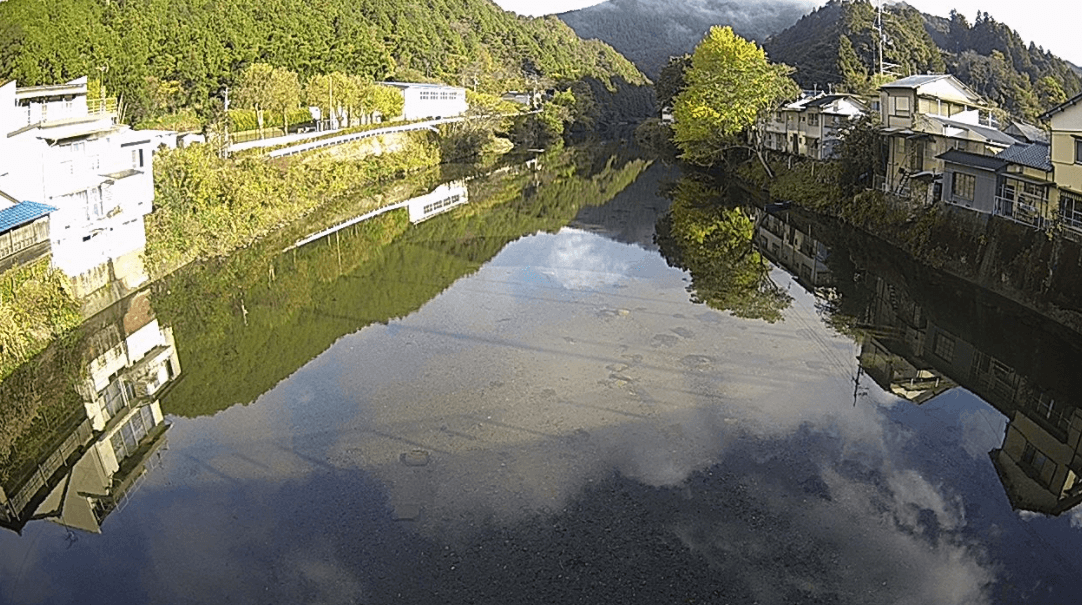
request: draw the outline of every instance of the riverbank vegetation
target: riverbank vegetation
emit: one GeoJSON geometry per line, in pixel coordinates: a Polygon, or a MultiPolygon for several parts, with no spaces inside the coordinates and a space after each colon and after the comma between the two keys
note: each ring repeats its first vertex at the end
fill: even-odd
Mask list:
{"type": "Polygon", "coordinates": [[[50,268],[48,259],[26,266],[15,268],[0,274],[0,381],[4,380],[15,368],[45,348],[49,342],[72,329],[81,321],[80,306],[71,293],[70,287],[62,272],[50,268]]]}
{"type": "Polygon", "coordinates": [[[221,256],[248,245],[275,229],[293,221],[328,201],[439,163],[439,154],[428,132],[398,135],[403,142],[402,149],[381,155],[350,159],[324,156],[270,160],[260,157],[220,158],[206,144],[160,152],[155,159],[155,211],[147,217],[147,267],[154,276],[196,259],[221,256]]]}

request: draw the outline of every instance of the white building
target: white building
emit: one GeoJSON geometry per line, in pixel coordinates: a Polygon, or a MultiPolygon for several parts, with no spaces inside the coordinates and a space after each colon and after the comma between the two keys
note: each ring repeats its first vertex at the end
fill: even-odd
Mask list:
{"type": "Polygon", "coordinates": [[[430,193],[408,200],[406,204],[408,209],[410,221],[415,224],[469,202],[468,191],[465,181],[457,181],[440,185],[430,193]]]}
{"type": "Polygon", "coordinates": [[[395,87],[402,91],[404,98],[403,118],[407,120],[415,120],[429,118],[439,118],[456,117],[465,114],[468,109],[465,89],[441,84],[390,82],[383,82],[384,85],[395,87]]]}
{"type": "Polygon", "coordinates": [[[144,217],[151,212],[154,194],[152,168],[153,153],[160,144],[171,142],[159,132],[134,131],[118,122],[115,101],[111,99],[88,99],[86,77],[60,85],[17,88],[14,81],[0,87],[0,190],[13,198],[45,204],[57,208],[50,218],[50,227],[53,265],[74,278],[95,268],[141,250],[145,244],[144,217]]]}
{"type": "Polygon", "coordinates": [[[806,96],[775,111],[761,126],[764,148],[821,160],[830,159],[836,156],[836,148],[842,137],[844,128],[853,120],[867,113],[868,107],[852,94],[822,94],[806,96]]]}

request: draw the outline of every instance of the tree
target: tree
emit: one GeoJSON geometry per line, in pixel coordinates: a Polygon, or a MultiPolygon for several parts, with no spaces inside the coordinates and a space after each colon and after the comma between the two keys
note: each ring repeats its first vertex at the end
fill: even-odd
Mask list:
{"type": "Polygon", "coordinates": [[[1063,103],[1067,100],[1067,96],[1060,83],[1053,76],[1045,76],[1037,82],[1037,93],[1042,110],[1047,110],[1063,103]]]}
{"type": "Polygon", "coordinates": [[[839,39],[838,60],[838,70],[843,80],[843,85],[847,91],[860,94],[866,94],[872,92],[869,88],[869,76],[867,70],[857,54],[850,39],[843,34],[839,39]]]}
{"type": "Polygon", "coordinates": [[[404,108],[404,95],[398,88],[377,84],[369,84],[361,90],[362,99],[361,104],[362,110],[368,114],[378,113],[385,119],[400,116],[404,108]]]}
{"type": "Polygon", "coordinates": [[[264,119],[263,112],[269,110],[281,113],[283,117],[283,127],[288,128],[288,111],[297,107],[301,98],[301,87],[296,73],[264,63],[254,63],[243,70],[238,81],[234,98],[240,107],[255,109],[260,135],[263,136],[264,119]]]}
{"type": "Polygon", "coordinates": [[[670,57],[667,64],[661,69],[655,87],[657,104],[660,108],[671,107],[675,98],[685,87],[685,70],[691,65],[691,54],[682,54],[684,55],[670,57]]]}
{"type": "Polygon", "coordinates": [[[302,97],[302,89],[297,74],[291,71],[281,68],[274,68],[268,86],[270,97],[269,109],[281,113],[283,118],[283,133],[288,132],[289,121],[288,112],[298,107],[302,97]]]}
{"type": "Polygon", "coordinates": [[[695,164],[708,165],[720,159],[722,152],[736,144],[736,136],[755,123],[762,113],[776,106],[779,102],[796,94],[799,90],[789,77],[790,69],[784,66],[771,64],[759,46],[735,35],[730,27],[713,27],[695,50],[686,74],[687,87],[675,97],[674,124],[675,141],[682,151],[682,158],[695,164]]]}
{"type": "Polygon", "coordinates": [[[703,179],[685,176],[678,181],[671,191],[673,201],[669,214],[658,221],[656,240],[662,254],[670,265],[687,270],[691,275],[691,284],[688,290],[694,303],[702,303],[720,311],[728,311],[737,317],[760,319],[772,323],[782,319],[782,314],[791,304],[792,298],[770,278],[771,266],[754,247],[755,223],[745,209],[727,204],[725,192],[703,179]]]}
{"type": "Polygon", "coordinates": [[[309,78],[305,90],[305,95],[308,105],[318,107],[325,119],[329,120],[334,116],[338,124],[342,124],[347,112],[358,105],[358,82],[353,78],[341,72],[316,75],[309,78]]]}
{"type": "Polygon", "coordinates": [[[263,112],[272,101],[268,84],[274,69],[271,65],[264,63],[254,63],[243,70],[238,79],[234,95],[234,100],[240,108],[250,108],[255,109],[261,138],[264,124],[263,112]]]}
{"type": "Polygon", "coordinates": [[[874,186],[874,177],[885,173],[886,165],[885,138],[881,131],[878,118],[873,114],[869,114],[849,123],[843,130],[838,148],[838,158],[835,164],[836,180],[843,196],[850,197],[874,186]]]}

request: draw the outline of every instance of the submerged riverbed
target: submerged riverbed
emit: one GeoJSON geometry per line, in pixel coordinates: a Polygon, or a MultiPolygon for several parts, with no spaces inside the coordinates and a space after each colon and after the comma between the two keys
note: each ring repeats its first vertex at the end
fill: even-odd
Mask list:
{"type": "Polygon", "coordinates": [[[1075,336],[992,295],[893,257],[890,250],[798,213],[763,214],[707,183],[616,148],[562,151],[526,165],[449,185],[447,211],[410,226],[403,216],[384,216],[286,252],[280,241],[177,274],[117,313],[121,334],[139,316],[169,330],[180,369],[159,394],[164,435],[133,438],[142,458],[111,475],[113,496],[80,492],[75,462],[56,471],[34,502],[44,507],[57,489],[92,502],[97,532],[74,529],[61,509],[0,533],[0,602],[20,603],[1070,603],[1081,586],[1082,509],[1072,508],[1080,420],[1070,368],[1082,349],[1075,336]]]}

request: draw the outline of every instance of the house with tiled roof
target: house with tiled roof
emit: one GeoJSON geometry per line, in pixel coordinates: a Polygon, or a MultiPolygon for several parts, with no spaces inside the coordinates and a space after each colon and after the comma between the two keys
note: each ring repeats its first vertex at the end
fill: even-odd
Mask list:
{"type": "Polygon", "coordinates": [[[993,155],[1013,145],[1017,140],[998,130],[993,123],[991,105],[953,76],[946,74],[911,75],[880,87],[880,120],[887,139],[888,158],[886,173],[879,184],[883,190],[926,203],[933,201],[936,189],[933,184],[939,182],[945,168],[942,155],[953,149],[975,154],[993,155]]]}
{"type": "Polygon", "coordinates": [[[1037,228],[1046,228],[1055,221],[1057,215],[1053,192],[1055,186],[1048,145],[1043,143],[1017,143],[993,156],[952,149],[938,156],[944,165],[941,201],[976,211],[999,216],[1037,228]]]}
{"type": "Polygon", "coordinates": [[[0,191],[0,273],[12,267],[33,262],[48,253],[50,236],[49,223],[49,215],[57,209],[47,205],[30,201],[19,202],[0,191]]]}
{"type": "Polygon", "coordinates": [[[991,215],[994,211],[995,196],[1001,171],[1005,168],[1007,161],[996,157],[964,151],[957,149],[951,149],[937,156],[944,166],[941,197],[943,201],[991,215]]]}

